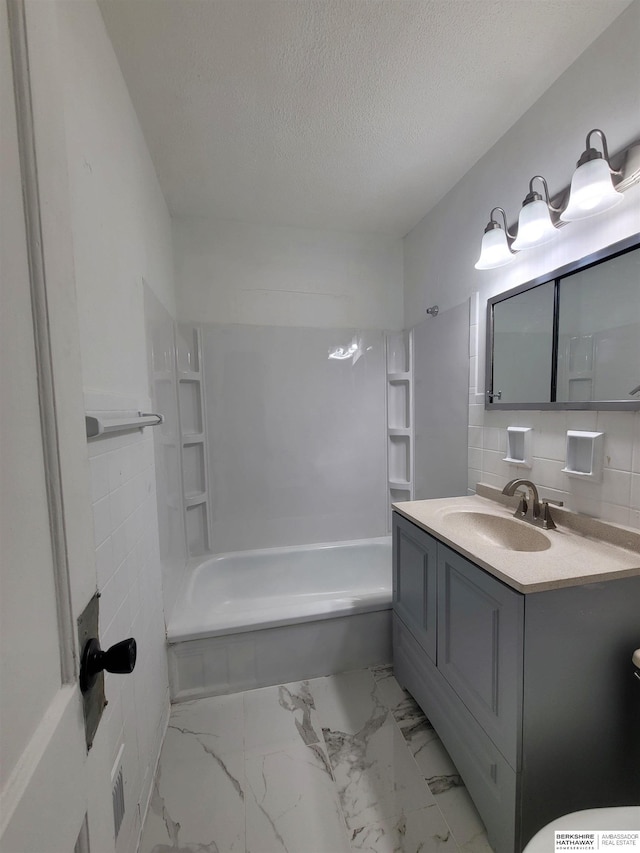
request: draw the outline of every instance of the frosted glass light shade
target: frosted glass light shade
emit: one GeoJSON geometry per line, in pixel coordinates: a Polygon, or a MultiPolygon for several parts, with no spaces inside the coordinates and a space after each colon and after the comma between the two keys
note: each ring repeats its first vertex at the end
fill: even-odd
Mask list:
{"type": "Polygon", "coordinates": [[[557,231],[551,220],[548,205],[544,200],[538,199],[522,206],[519,217],[517,237],[512,245],[514,250],[528,249],[547,243],[556,237],[557,231]]]}
{"type": "Polygon", "coordinates": [[[608,210],[623,200],[623,195],[614,188],[611,178],[611,174],[608,162],[603,158],[588,160],[576,169],[572,178],[569,203],[567,207],[560,217],[564,221],[568,222],[580,220],[608,210]]]}
{"type": "Polygon", "coordinates": [[[515,256],[510,250],[504,230],[498,226],[485,232],[482,240],[480,257],[475,265],[475,269],[489,269],[502,266],[512,261],[515,256]]]}

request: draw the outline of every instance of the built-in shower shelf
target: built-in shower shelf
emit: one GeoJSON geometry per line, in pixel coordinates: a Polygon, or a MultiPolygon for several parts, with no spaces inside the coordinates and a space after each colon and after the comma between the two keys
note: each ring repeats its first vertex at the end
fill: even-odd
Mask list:
{"type": "Polygon", "coordinates": [[[388,523],[391,530],[391,505],[394,501],[413,500],[413,463],[414,441],[413,408],[413,336],[411,331],[388,332],[385,337],[386,372],[387,474],[388,523]]]}
{"type": "Polygon", "coordinates": [[[195,433],[191,434],[184,434],[182,438],[182,444],[185,445],[199,444],[203,444],[205,440],[205,437],[203,433],[195,433]]]}
{"type": "Polygon", "coordinates": [[[186,507],[193,507],[207,502],[207,497],[208,497],[206,492],[202,492],[198,493],[194,493],[186,494],[184,498],[186,507]]]}
{"type": "Polygon", "coordinates": [[[189,557],[197,557],[209,552],[211,543],[211,524],[208,491],[208,459],[206,439],[206,407],[205,370],[202,359],[202,334],[199,328],[190,324],[180,324],[176,331],[176,350],[179,400],[180,432],[184,518],[189,557]]]}
{"type": "Polygon", "coordinates": [[[199,443],[203,442],[202,441],[202,432],[190,432],[186,431],[182,433],[181,441],[183,445],[199,443]]]}
{"type": "Polygon", "coordinates": [[[393,479],[388,480],[388,485],[390,489],[406,490],[410,490],[412,486],[411,481],[405,480],[393,479]]]}
{"type": "Polygon", "coordinates": [[[162,371],[155,371],[153,374],[153,382],[162,382],[173,383],[174,379],[173,374],[169,371],[164,370],[162,371]]]}

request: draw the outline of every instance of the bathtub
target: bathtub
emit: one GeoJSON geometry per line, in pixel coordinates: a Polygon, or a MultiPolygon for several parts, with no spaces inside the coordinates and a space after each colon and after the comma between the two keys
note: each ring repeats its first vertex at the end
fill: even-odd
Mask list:
{"type": "Polygon", "coordinates": [[[375,664],[388,663],[391,659],[391,537],[374,539],[222,554],[207,559],[193,567],[167,627],[172,702],[314,677],[375,664]]]}

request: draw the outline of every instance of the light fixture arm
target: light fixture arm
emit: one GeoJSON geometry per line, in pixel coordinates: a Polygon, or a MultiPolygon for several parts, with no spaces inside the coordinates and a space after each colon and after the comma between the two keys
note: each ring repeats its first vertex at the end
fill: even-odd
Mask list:
{"type": "Polygon", "coordinates": [[[608,146],[604,132],[596,128],[589,131],[586,137],[586,147],[577,165],[578,167],[589,161],[603,157],[607,163],[612,174],[619,176],[623,173],[612,169],[609,160],[608,146]],[[593,134],[597,134],[600,138],[603,150],[602,154],[590,145],[590,140],[593,134]]]}
{"type": "Polygon", "coordinates": [[[507,237],[513,240],[515,236],[508,231],[506,216],[505,210],[501,207],[494,207],[490,213],[490,221],[485,229],[485,233],[495,227],[501,227],[497,221],[494,217],[494,211],[500,211],[502,215],[504,223],[504,230],[507,237]]]}
{"type": "Polygon", "coordinates": [[[542,196],[533,189],[533,182],[537,180],[541,181],[544,188],[545,200],[550,211],[557,213],[559,212],[561,208],[555,207],[551,204],[548,186],[545,178],[540,175],[534,175],[529,182],[529,192],[523,202],[523,206],[538,200],[542,200],[542,196]]]}

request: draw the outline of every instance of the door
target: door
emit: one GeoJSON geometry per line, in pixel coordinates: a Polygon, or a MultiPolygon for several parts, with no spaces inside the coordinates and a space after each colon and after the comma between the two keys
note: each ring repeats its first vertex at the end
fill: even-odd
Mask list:
{"type": "MultiPolygon", "coordinates": [[[[43,134],[32,129],[25,12],[21,0],[0,0],[0,351],[0,666],[0,850],[4,853],[82,853],[91,847],[100,853],[114,849],[102,805],[93,805],[102,769],[87,754],[78,679],[76,619],[96,589],[86,447],[83,431],[82,394],[74,285],[69,263],[71,245],[56,162],[56,122],[43,134]]],[[[39,38],[47,38],[47,11],[43,9],[39,38]]],[[[44,96],[32,82],[34,98],[44,96]]]]}

